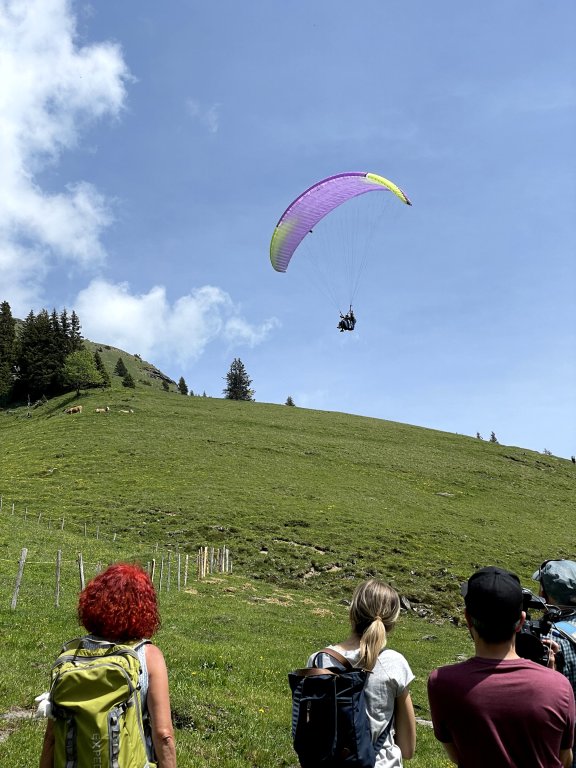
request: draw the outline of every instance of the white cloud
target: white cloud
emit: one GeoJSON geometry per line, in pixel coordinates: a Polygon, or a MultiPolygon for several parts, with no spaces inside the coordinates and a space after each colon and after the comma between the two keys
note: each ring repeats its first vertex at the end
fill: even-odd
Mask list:
{"type": "Polygon", "coordinates": [[[208,344],[219,340],[227,344],[255,346],[265,340],[278,323],[274,317],[258,325],[252,325],[241,316],[240,309],[226,292],[215,286],[204,286],[178,299],[171,307],[164,286],[155,286],[148,293],[140,295],[131,294],[128,283],[114,284],[98,278],[79,294],[74,306],[82,322],[84,336],[95,341],[105,343],[160,361],[174,361],[184,365],[199,358],[208,344]]]}
{"type": "Polygon", "coordinates": [[[275,318],[268,319],[258,326],[252,326],[240,316],[233,316],[226,321],[223,330],[223,337],[231,344],[245,344],[252,347],[257,345],[266,339],[270,332],[279,325],[279,321],[275,318]]]}
{"type": "Polygon", "coordinates": [[[57,260],[68,260],[85,267],[101,264],[105,256],[100,241],[101,232],[112,221],[107,201],[93,186],[83,181],[72,182],[57,192],[48,192],[39,186],[38,173],[49,165],[56,163],[61,153],[76,146],[81,128],[88,123],[106,116],[116,117],[123,107],[129,74],[118,46],[107,43],[84,46],[77,45],[74,18],[68,0],[0,0],[0,195],[0,285],[12,285],[11,299],[16,294],[31,302],[40,290],[41,281],[57,260]],[[14,254],[18,254],[18,270],[14,269],[14,254]]]}
{"type": "Polygon", "coordinates": [[[196,100],[189,98],[186,102],[186,109],[189,116],[195,121],[197,121],[205,127],[211,133],[215,133],[219,130],[220,114],[220,103],[215,103],[206,107],[196,100]]]}

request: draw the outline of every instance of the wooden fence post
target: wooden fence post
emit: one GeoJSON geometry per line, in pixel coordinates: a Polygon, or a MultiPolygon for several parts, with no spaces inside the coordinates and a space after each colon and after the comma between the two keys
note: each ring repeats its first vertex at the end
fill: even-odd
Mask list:
{"type": "Polygon", "coordinates": [[[161,592],[163,580],[164,562],[164,558],[162,558],[161,561],[160,572],[159,583],[158,594],[162,593],[161,592]]]}
{"type": "Polygon", "coordinates": [[[56,607],[59,607],[60,586],[61,572],[62,550],[58,550],[56,560],[56,584],[55,603],[56,607]]]}
{"type": "Polygon", "coordinates": [[[85,585],[84,569],[83,558],[82,553],[78,553],[78,557],[77,560],[79,568],[80,584],[81,590],[83,590],[85,585]]]}
{"type": "Polygon", "coordinates": [[[27,548],[23,548],[21,552],[17,577],[13,596],[11,606],[12,610],[15,610],[16,606],[22,579],[23,575],[24,565],[26,560],[27,554],[27,548]]]}
{"type": "Polygon", "coordinates": [[[168,553],[167,570],[167,578],[166,591],[168,592],[170,591],[171,573],[171,563],[172,553],[171,549],[168,553]]]}
{"type": "Polygon", "coordinates": [[[153,584],[155,575],[156,567],[156,559],[153,558],[152,560],[151,573],[150,577],[153,584]]]}
{"type": "Polygon", "coordinates": [[[64,516],[61,520],[61,530],[65,529],[64,528],[64,523],[65,521],[64,516]]]}
{"type": "Polygon", "coordinates": [[[186,554],[185,560],[184,577],[184,588],[186,588],[187,584],[188,577],[189,559],[189,554],[186,554]]]}
{"type": "Polygon", "coordinates": [[[178,560],[177,581],[177,590],[180,591],[181,589],[181,555],[179,551],[178,553],[178,560]]]}

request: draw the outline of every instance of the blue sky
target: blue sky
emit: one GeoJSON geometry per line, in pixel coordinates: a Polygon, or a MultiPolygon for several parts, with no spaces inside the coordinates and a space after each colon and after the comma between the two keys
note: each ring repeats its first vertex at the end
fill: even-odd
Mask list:
{"type": "Polygon", "coordinates": [[[231,359],[240,356],[252,378],[257,401],[283,403],[290,394],[298,406],[360,414],[470,435],[496,433],[498,441],[567,457],[576,452],[576,215],[576,8],[571,2],[416,0],[410,4],[381,0],[352,4],[338,0],[169,1],[125,0],[120,3],[67,3],[62,0],[0,0],[0,299],[9,301],[17,317],[40,307],[77,309],[86,337],[137,352],[176,379],[182,374],[192,390],[219,397],[231,359]],[[309,278],[307,251],[297,252],[286,275],[272,270],[267,252],[275,223],[290,201],[320,178],[349,170],[376,172],[397,182],[413,201],[413,207],[385,211],[354,302],[358,323],[355,333],[337,333],[338,309],[309,278]]]}

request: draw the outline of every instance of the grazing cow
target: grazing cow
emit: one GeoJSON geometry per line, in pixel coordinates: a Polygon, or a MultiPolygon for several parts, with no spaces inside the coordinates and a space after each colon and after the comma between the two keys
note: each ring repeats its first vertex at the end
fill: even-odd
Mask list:
{"type": "Polygon", "coordinates": [[[127,409],[129,410],[124,409],[120,409],[119,412],[121,413],[128,414],[132,414],[134,413],[133,409],[127,409]]]}
{"type": "Polygon", "coordinates": [[[70,414],[81,413],[82,411],[83,406],[81,405],[80,405],[68,408],[63,411],[67,414],[70,414]]]}
{"type": "Polygon", "coordinates": [[[107,406],[104,408],[96,408],[95,411],[97,413],[103,413],[111,411],[109,410],[111,409],[107,406]]]}

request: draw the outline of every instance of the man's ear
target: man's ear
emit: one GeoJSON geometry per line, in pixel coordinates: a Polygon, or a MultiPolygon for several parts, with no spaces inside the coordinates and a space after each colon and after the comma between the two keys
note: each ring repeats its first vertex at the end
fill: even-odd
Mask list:
{"type": "Polygon", "coordinates": [[[521,616],[519,620],[515,629],[516,633],[520,632],[526,620],[526,612],[522,611],[521,616]]]}
{"type": "Polygon", "coordinates": [[[472,625],[471,618],[466,608],[464,614],[465,616],[466,623],[469,631],[470,629],[471,631],[472,625]]]}

